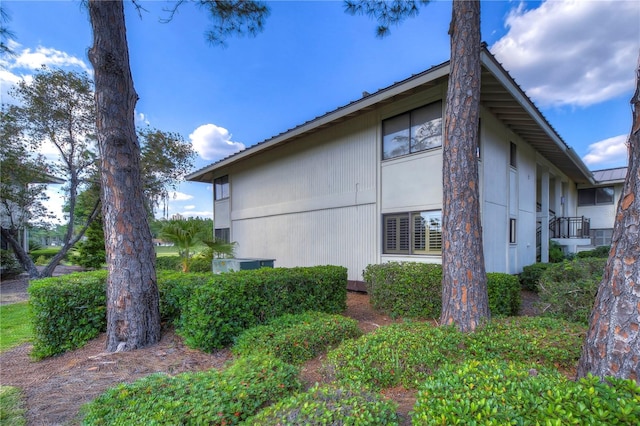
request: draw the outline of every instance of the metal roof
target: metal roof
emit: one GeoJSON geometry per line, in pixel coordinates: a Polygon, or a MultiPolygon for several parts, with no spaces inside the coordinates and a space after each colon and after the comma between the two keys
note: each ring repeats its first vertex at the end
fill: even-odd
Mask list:
{"type": "Polygon", "coordinates": [[[619,183],[624,182],[626,177],[627,171],[627,167],[621,167],[617,168],[613,168],[609,169],[597,170],[592,172],[596,184],[613,183],[619,183]]]}
{"type": "MultiPolygon", "coordinates": [[[[533,147],[544,157],[577,183],[594,183],[590,172],[572,148],[568,146],[524,92],[483,44],[481,55],[482,70],[481,81],[481,104],[499,119],[510,129],[533,147]]],[[[190,181],[211,183],[217,170],[283,144],[292,142],[302,137],[369,111],[382,105],[390,103],[446,82],[449,74],[449,63],[448,61],[380,90],[327,113],[194,172],[185,177],[190,181]]]]}

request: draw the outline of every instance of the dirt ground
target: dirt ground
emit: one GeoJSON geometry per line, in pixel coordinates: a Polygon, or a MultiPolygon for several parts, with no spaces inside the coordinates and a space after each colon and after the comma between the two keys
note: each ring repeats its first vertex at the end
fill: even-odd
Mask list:
{"type": "MultiPolygon", "coordinates": [[[[151,347],[124,353],[105,353],[105,334],[101,335],[82,348],[60,356],[35,362],[29,356],[31,345],[25,344],[0,354],[0,384],[22,388],[26,397],[28,425],[79,425],[78,412],[80,407],[116,384],[123,382],[130,382],[152,373],[161,372],[173,375],[183,372],[223,367],[232,358],[229,350],[222,350],[212,354],[207,354],[184,346],[180,337],[175,334],[172,328],[163,329],[163,336],[160,343],[151,347]]],[[[364,332],[371,332],[379,327],[393,323],[392,319],[372,310],[367,294],[349,292],[344,315],[356,319],[364,332]]],[[[400,388],[385,390],[384,395],[398,403],[403,426],[411,424],[408,415],[415,401],[415,392],[400,388]]],[[[29,280],[19,279],[0,283],[0,303],[14,303],[27,298],[26,289],[29,280]]],[[[308,387],[323,381],[321,371],[324,355],[302,365],[300,379],[308,387]]],[[[534,315],[535,294],[523,292],[522,315],[534,315]]],[[[60,269],[59,273],[70,272],[60,269]]]]}

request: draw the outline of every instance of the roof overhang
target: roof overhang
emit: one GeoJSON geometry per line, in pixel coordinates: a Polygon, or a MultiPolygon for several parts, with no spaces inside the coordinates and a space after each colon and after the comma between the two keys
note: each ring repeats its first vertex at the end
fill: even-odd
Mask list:
{"type": "MultiPolygon", "coordinates": [[[[483,45],[481,56],[482,71],[481,90],[481,104],[504,123],[510,129],[537,150],[543,156],[577,183],[594,183],[591,174],[574,150],[566,144],[522,90],[483,45]]],[[[292,142],[300,138],[387,104],[439,85],[447,81],[450,69],[448,61],[341,107],[212,164],[185,176],[188,181],[211,183],[219,170],[247,159],[284,144],[292,142]]]]}

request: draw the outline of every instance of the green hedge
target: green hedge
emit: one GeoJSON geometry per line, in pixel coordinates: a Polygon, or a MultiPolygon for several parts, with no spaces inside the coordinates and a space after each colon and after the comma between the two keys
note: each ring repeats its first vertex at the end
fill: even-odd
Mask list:
{"type": "MultiPolygon", "coordinates": [[[[160,298],[160,311],[162,319],[174,323],[178,331],[192,347],[208,350],[219,348],[231,343],[235,337],[247,328],[263,323],[282,314],[316,310],[338,314],[346,309],[346,268],[331,266],[307,268],[268,268],[215,275],[211,273],[183,273],[168,271],[159,271],[157,275],[160,298]]],[[[33,281],[29,288],[30,300],[34,317],[34,358],[44,358],[82,346],[89,340],[106,330],[106,290],[107,272],[103,270],[73,274],[33,281]]]]}
{"type": "Polygon", "coordinates": [[[60,251],[60,247],[56,247],[54,248],[49,248],[33,250],[30,251],[29,254],[33,261],[35,262],[39,259],[43,260],[47,262],[52,258],[60,251]]]}
{"type": "Polygon", "coordinates": [[[487,287],[489,308],[492,316],[513,316],[518,315],[521,303],[520,286],[519,280],[516,276],[504,273],[487,273],[487,287]]]}
{"type": "Polygon", "coordinates": [[[298,369],[273,357],[261,356],[239,359],[226,369],[221,371],[214,370],[184,373],[173,377],[163,374],[154,374],[129,384],[122,384],[110,389],[93,401],[82,407],[83,425],[131,425],[135,424],[154,425],[236,425],[263,408],[292,394],[300,389],[300,384],[297,378],[298,369]]]}
{"type": "Polygon", "coordinates": [[[412,414],[413,424],[428,425],[455,424],[477,424],[496,425],[515,424],[522,425],[551,424],[610,425],[616,424],[633,425],[640,424],[640,388],[633,380],[607,379],[607,383],[601,383],[598,378],[588,377],[575,382],[567,379],[560,373],[551,369],[540,369],[536,365],[510,364],[500,361],[490,360],[485,362],[471,361],[457,366],[451,365],[440,370],[425,383],[419,393],[412,414]]]}
{"type": "Polygon", "coordinates": [[[414,262],[389,262],[381,264],[367,266],[363,272],[363,276],[372,307],[377,310],[393,317],[422,318],[438,318],[441,312],[442,286],[442,265],[414,262]]]}
{"type": "MultiPolygon", "coordinates": [[[[368,265],[363,272],[371,304],[373,308],[392,317],[417,318],[439,318],[442,305],[442,266],[438,264],[433,264],[414,262],[389,262],[384,264],[368,265]]],[[[521,303],[520,288],[517,278],[508,274],[496,273],[487,273],[487,285],[489,301],[489,307],[493,315],[499,316],[506,315],[517,315],[521,303]]]]}
{"type": "Polygon", "coordinates": [[[168,271],[182,271],[181,256],[156,256],[156,269],[159,271],[165,270],[168,271]]]}
{"type": "Polygon", "coordinates": [[[524,267],[522,272],[519,277],[520,283],[523,289],[531,291],[538,292],[538,285],[543,273],[552,265],[549,263],[536,263],[524,267]]]}
{"type": "Polygon", "coordinates": [[[601,246],[591,250],[578,252],[575,257],[582,258],[608,258],[610,252],[611,246],[601,246]]]}
{"type": "Polygon", "coordinates": [[[300,314],[286,314],[270,321],[266,324],[251,328],[243,332],[237,339],[232,349],[234,355],[245,356],[254,353],[260,353],[273,355],[288,363],[299,364],[311,359],[337,345],[344,340],[359,337],[362,333],[358,327],[358,321],[339,315],[310,311],[300,314]]]}
{"type": "Polygon", "coordinates": [[[106,289],[107,271],[96,271],[94,272],[76,273],[62,276],[35,280],[30,283],[28,290],[33,318],[33,347],[32,356],[38,359],[58,354],[81,346],[106,329],[106,289]]]}
{"type": "Polygon", "coordinates": [[[280,425],[330,425],[391,426],[400,424],[396,413],[397,405],[375,394],[360,390],[355,390],[328,385],[322,386],[316,385],[307,392],[298,394],[281,401],[261,411],[255,416],[248,419],[245,424],[249,426],[280,425]]]}
{"type": "Polygon", "coordinates": [[[601,258],[580,258],[551,265],[543,274],[539,282],[540,307],[543,315],[558,317],[569,321],[587,324],[594,304],[598,287],[602,278],[607,259],[601,258]]]}
{"type": "Polygon", "coordinates": [[[193,286],[183,307],[178,325],[178,333],[184,337],[185,343],[191,347],[207,351],[218,349],[230,344],[242,331],[287,313],[299,313],[310,310],[314,310],[331,313],[340,313],[346,309],[346,296],[347,272],[346,268],[337,266],[318,266],[303,268],[263,268],[256,270],[234,272],[215,275],[211,278],[211,282],[193,286]]]}

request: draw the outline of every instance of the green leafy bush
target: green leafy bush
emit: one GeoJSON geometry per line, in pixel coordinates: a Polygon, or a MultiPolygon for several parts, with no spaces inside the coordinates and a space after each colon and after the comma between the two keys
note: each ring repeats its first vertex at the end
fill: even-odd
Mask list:
{"type": "Polygon", "coordinates": [[[290,397],[262,410],[255,416],[248,419],[245,424],[257,426],[270,425],[370,425],[374,426],[383,425],[399,425],[395,402],[385,400],[374,394],[360,390],[354,390],[332,386],[316,386],[306,392],[290,397]]]}
{"type": "Polygon", "coordinates": [[[60,251],[60,247],[56,247],[52,248],[49,248],[33,250],[30,250],[29,254],[35,263],[41,258],[45,265],[47,263],[60,251]]]}
{"type": "Polygon", "coordinates": [[[601,246],[591,250],[578,252],[576,255],[579,258],[608,258],[610,252],[611,246],[601,246]]]}
{"type": "Polygon", "coordinates": [[[538,292],[538,283],[543,274],[548,268],[552,264],[546,263],[537,263],[523,267],[523,270],[519,277],[522,288],[531,291],[538,292]]]}
{"type": "MultiPolygon", "coordinates": [[[[416,262],[389,262],[384,264],[368,265],[363,272],[363,276],[366,283],[371,305],[376,310],[392,317],[415,318],[439,318],[442,306],[442,265],[416,262]]],[[[520,291],[517,279],[507,274],[491,273],[487,275],[487,282],[489,301],[489,308],[494,315],[517,315],[521,301],[520,296],[520,291]]]]}
{"type": "Polygon", "coordinates": [[[599,284],[602,279],[606,259],[598,258],[582,258],[551,265],[544,273],[539,282],[540,307],[542,314],[558,317],[569,321],[587,324],[592,309],[599,284]]]}
{"type": "Polygon", "coordinates": [[[363,272],[364,278],[372,307],[376,310],[392,317],[419,318],[439,318],[442,304],[442,265],[416,262],[389,262],[384,264],[368,265],[363,272]]]}
{"type": "Polygon", "coordinates": [[[506,316],[517,315],[519,311],[521,303],[520,285],[517,276],[504,273],[487,273],[487,282],[488,302],[490,310],[492,316],[506,316]]]}
{"type": "Polygon", "coordinates": [[[346,296],[347,271],[345,267],[334,266],[319,266],[303,268],[265,268],[212,275],[211,281],[190,287],[187,302],[182,306],[180,318],[178,322],[178,333],[184,337],[185,343],[191,347],[207,351],[211,351],[228,345],[243,331],[254,326],[262,324],[286,313],[299,313],[310,310],[314,310],[331,313],[340,313],[346,309],[346,296]]]}
{"type": "Polygon", "coordinates": [[[20,274],[23,270],[21,266],[15,257],[12,251],[5,250],[0,250],[0,276],[4,279],[8,278],[13,277],[20,274]]]}
{"type": "Polygon", "coordinates": [[[160,298],[160,310],[161,318],[170,322],[177,326],[181,316],[182,307],[186,305],[191,292],[196,286],[211,284],[212,280],[212,274],[190,273],[184,273],[176,271],[164,270],[157,271],[157,279],[160,298]]]}
{"type": "Polygon", "coordinates": [[[261,409],[292,394],[300,389],[296,368],[275,358],[266,356],[255,356],[236,360],[231,366],[221,371],[192,372],[180,374],[173,377],[162,374],[154,374],[129,384],[122,384],[108,390],[96,399],[82,408],[84,425],[123,425],[136,424],[177,425],[181,424],[232,425],[238,424],[261,409]]]}
{"type": "Polygon", "coordinates": [[[182,269],[182,260],[180,256],[157,256],[156,259],[156,270],[181,271],[182,269]]]}
{"type": "Polygon", "coordinates": [[[28,289],[29,297],[33,319],[33,347],[32,356],[38,359],[58,354],[81,346],[96,336],[106,328],[106,289],[107,271],[95,271],[42,279],[32,281],[28,289]]]}
{"type": "Polygon", "coordinates": [[[286,314],[270,321],[265,325],[256,326],[245,331],[239,336],[232,350],[235,355],[248,355],[254,353],[270,354],[292,364],[300,364],[324,352],[329,348],[335,346],[344,340],[359,337],[362,333],[358,327],[358,321],[338,315],[310,311],[300,314],[286,314]]]}
{"type": "Polygon", "coordinates": [[[536,360],[540,365],[550,367],[561,366],[566,367],[576,365],[585,331],[582,326],[551,318],[510,317],[494,320],[487,326],[472,333],[461,333],[452,327],[437,327],[427,323],[407,323],[388,326],[354,340],[345,341],[337,348],[327,353],[326,372],[328,377],[344,384],[376,390],[402,385],[407,388],[415,388],[443,365],[474,359],[481,360],[500,359],[516,362],[536,360]]]}
{"type": "Polygon", "coordinates": [[[191,259],[190,268],[190,272],[205,272],[212,273],[212,263],[211,259],[208,259],[204,257],[199,256],[195,256],[191,259]]]}
{"type": "Polygon", "coordinates": [[[499,425],[510,424],[581,424],[585,425],[606,424],[640,424],[640,387],[632,380],[609,379],[608,383],[601,383],[598,378],[589,377],[576,382],[568,380],[557,371],[519,364],[510,364],[500,361],[492,360],[487,362],[471,361],[458,366],[452,365],[442,369],[423,385],[419,393],[412,415],[413,424],[428,425],[471,424],[499,425]]]}

